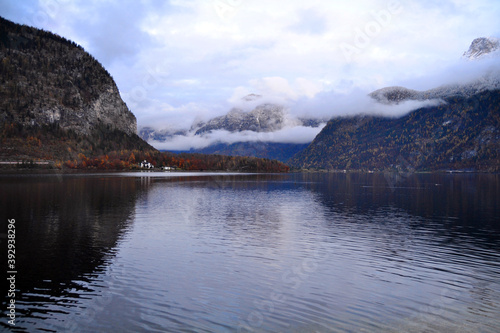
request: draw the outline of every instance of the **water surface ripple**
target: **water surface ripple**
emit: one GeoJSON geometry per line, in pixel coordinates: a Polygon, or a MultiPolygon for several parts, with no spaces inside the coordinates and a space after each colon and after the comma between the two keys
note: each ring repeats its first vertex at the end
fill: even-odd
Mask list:
{"type": "MultiPolygon", "coordinates": [[[[500,332],[500,179],[498,175],[457,175],[437,174],[405,176],[396,180],[381,174],[296,174],[284,175],[127,173],[59,176],[0,176],[3,221],[16,218],[18,275],[16,300],[17,324],[13,331],[138,332],[420,332],[438,331],[469,332],[500,332]]],[[[10,328],[4,319],[1,328],[10,328]]]]}

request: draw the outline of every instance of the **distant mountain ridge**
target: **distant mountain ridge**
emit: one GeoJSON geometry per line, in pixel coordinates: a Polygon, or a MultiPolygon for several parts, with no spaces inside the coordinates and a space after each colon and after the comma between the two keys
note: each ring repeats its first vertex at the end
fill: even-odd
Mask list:
{"type": "Polygon", "coordinates": [[[283,143],[256,141],[257,142],[239,142],[228,144],[230,143],[216,143],[200,149],[192,149],[186,152],[192,153],[213,154],[231,156],[250,156],[259,158],[274,159],[285,163],[289,161],[293,156],[307,147],[310,143],[303,144],[283,143]]]}
{"type": "MultiPolygon", "coordinates": [[[[282,129],[287,126],[292,127],[296,126],[317,127],[326,122],[324,119],[306,118],[298,118],[290,117],[287,113],[284,106],[268,103],[262,103],[249,111],[245,111],[239,108],[233,108],[227,114],[213,118],[205,122],[201,121],[193,124],[190,129],[173,129],[169,128],[161,129],[154,129],[149,126],[142,127],[139,131],[139,135],[146,140],[151,140],[164,141],[176,135],[187,135],[192,134],[197,135],[201,135],[215,131],[224,130],[232,133],[237,132],[249,131],[256,132],[273,132],[282,129]]],[[[253,94],[243,97],[243,100],[254,101],[258,95],[253,94]]]]}
{"type": "Polygon", "coordinates": [[[467,84],[450,84],[431,89],[424,91],[419,91],[398,86],[382,88],[369,94],[369,96],[373,98],[378,102],[384,104],[397,104],[405,101],[412,100],[421,101],[437,99],[445,99],[449,97],[459,97],[468,98],[485,91],[500,89],[500,76],[494,75],[496,73],[491,73],[491,74],[467,84]]]}
{"type": "MultiPolygon", "coordinates": [[[[248,112],[238,108],[231,109],[227,114],[213,118],[205,122],[195,122],[189,130],[171,129],[161,129],[157,130],[147,126],[140,129],[138,134],[145,140],[163,142],[171,140],[176,136],[197,136],[202,137],[217,131],[226,131],[230,133],[250,132],[259,133],[272,133],[286,128],[299,126],[312,127],[318,127],[327,121],[323,119],[305,118],[296,118],[290,116],[284,106],[268,103],[261,103],[248,112]]],[[[214,154],[236,156],[250,156],[262,158],[276,159],[280,161],[285,162],[296,153],[308,145],[303,143],[269,142],[260,140],[229,143],[221,142],[216,142],[201,148],[193,148],[186,151],[193,153],[214,154]]],[[[255,102],[261,99],[261,95],[251,94],[241,99],[247,102],[255,102]]]]}
{"type": "Polygon", "coordinates": [[[231,132],[249,131],[260,132],[270,132],[281,129],[286,123],[284,107],[272,104],[263,104],[248,112],[244,112],[243,110],[235,108],[225,115],[211,119],[208,122],[199,124],[200,127],[196,130],[195,134],[198,135],[216,130],[225,130],[231,132]]]}

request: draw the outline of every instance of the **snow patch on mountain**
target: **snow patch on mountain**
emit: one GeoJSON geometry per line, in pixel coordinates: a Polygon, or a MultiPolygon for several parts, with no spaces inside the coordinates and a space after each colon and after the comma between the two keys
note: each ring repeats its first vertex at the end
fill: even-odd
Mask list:
{"type": "Polygon", "coordinates": [[[419,91],[397,86],[382,88],[371,93],[368,95],[378,102],[384,104],[398,104],[405,101],[412,100],[420,101],[431,100],[442,100],[449,97],[458,96],[467,98],[484,91],[500,89],[500,68],[497,59],[500,59],[500,39],[492,37],[487,38],[482,37],[474,39],[468,50],[464,53],[462,58],[469,61],[486,61],[483,66],[469,64],[475,68],[484,72],[477,73],[475,77],[469,77],[468,83],[466,81],[459,83],[447,84],[431,89],[423,91],[419,91]]]}
{"type": "Polygon", "coordinates": [[[463,54],[463,58],[470,60],[474,60],[488,56],[500,56],[500,39],[493,37],[481,37],[473,40],[468,50],[463,54]]]}
{"type": "MultiPolygon", "coordinates": [[[[178,141],[183,137],[188,141],[192,141],[197,146],[202,145],[197,141],[204,140],[211,142],[216,138],[225,142],[233,143],[236,138],[246,141],[254,141],[250,138],[251,134],[261,140],[268,137],[261,135],[264,133],[289,133],[286,129],[294,128],[302,133],[307,133],[306,136],[300,135],[299,143],[303,143],[305,136],[311,141],[310,133],[315,133],[319,132],[318,127],[322,126],[326,123],[327,119],[306,117],[300,118],[292,115],[286,107],[281,105],[268,103],[255,104],[262,100],[262,95],[250,94],[242,98],[244,108],[233,108],[227,114],[204,121],[198,120],[194,122],[189,129],[174,129],[170,128],[156,129],[152,127],[144,127],[140,129],[139,134],[141,137],[149,142],[178,141]],[[231,138],[227,138],[228,133],[234,133],[231,138]],[[303,127],[306,128],[313,128],[315,130],[299,129],[303,127]],[[226,138],[222,135],[219,133],[225,133],[226,138]]],[[[294,137],[286,141],[294,142],[298,138],[294,137]]],[[[277,135],[273,138],[279,137],[283,139],[283,135],[277,135]]]]}

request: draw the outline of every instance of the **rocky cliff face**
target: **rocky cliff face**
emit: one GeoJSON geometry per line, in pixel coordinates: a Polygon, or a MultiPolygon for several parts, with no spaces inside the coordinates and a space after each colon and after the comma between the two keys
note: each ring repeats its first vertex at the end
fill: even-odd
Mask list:
{"type": "Polygon", "coordinates": [[[72,130],[80,135],[90,135],[92,131],[97,128],[121,131],[129,135],[137,134],[136,118],[121,99],[118,89],[111,76],[98,61],[76,44],[52,33],[16,24],[0,17],[0,122],[4,124],[12,124],[35,127],[45,125],[53,125],[65,130],[72,130]]]}
{"type": "MultiPolygon", "coordinates": [[[[192,125],[189,130],[175,129],[154,129],[151,127],[142,127],[139,132],[139,136],[145,140],[167,141],[176,136],[202,135],[215,131],[222,130],[227,131],[232,133],[245,131],[260,132],[273,132],[288,127],[302,126],[309,127],[318,127],[327,122],[325,119],[303,118],[298,118],[290,117],[286,112],[284,107],[276,104],[264,103],[247,112],[240,109],[234,108],[225,115],[213,118],[205,122],[198,122],[192,125]]],[[[258,98],[258,95],[251,94],[243,98],[247,101],[252,101],[258,98]]]]}
{"type": "Polygon", "coordinates": [[[500,39],[492,37],[487,38],[485,37],[481,37],[473,40],[468,50],[463,55],[463,57],[470,60],[474,60],[484,56],[489,55],[496,53],[500,50],[500,39]]]}
{"type": "Polygon", "coordinates": [[[205,124],[202,124],[200,128],[196,131],[196,135],[215,130],[226,130],[232,132],[240,131],[269,132],[281,129],[286,123],[284,108],[282,106],[270,104],[264,104],[257,107],[253,110],[249,112],[244,112],[238,109],[233,109],[226,115],[212,119],[205,124]]]}

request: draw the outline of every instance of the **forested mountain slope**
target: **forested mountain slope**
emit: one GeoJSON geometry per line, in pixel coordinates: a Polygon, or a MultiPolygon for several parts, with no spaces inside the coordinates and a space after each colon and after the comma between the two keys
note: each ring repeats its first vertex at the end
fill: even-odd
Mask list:
{"type": "Polygon", "coordinates": [[[458,169],[493,171],[500,171],[500,90],[485,91],[467,98],[457,96],[445,98],[446,104],[438,106],[419,109],[399,118],[368,116],[342,117],[332,119],[307,148],[293,157],[289,163],[293,166],[301,168],[376,170],[399,169],[411,171],[427,170],[458,169]]]}

